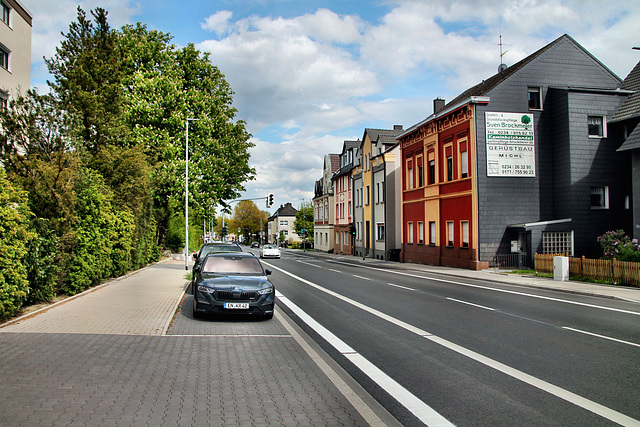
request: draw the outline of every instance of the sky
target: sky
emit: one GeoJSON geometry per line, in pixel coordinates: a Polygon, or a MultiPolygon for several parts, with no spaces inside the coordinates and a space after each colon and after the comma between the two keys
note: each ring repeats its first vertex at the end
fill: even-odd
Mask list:
{"type": "Polygon", "coordinates": [[[181,2],[165,0],[20,0],[33,15],[31,85],[41,93],[47,90],[46,80],[50,78],[43,59],[53,57],[62,37],[76,17],[77,5],[88,11],[100,6],[108,11],[108,21],[113,28],[141,22],[151,29],[169,33],[178,47],[193,43],[199,50],[210,53],[211,62],[221,70],[234,91],[234,107],[252,135],[251,164],[257,171],[255,179],[246,183],[241,198],[260,198],[274,193],[275,206],[267,210],[263,201],[256,201],[259,208],[273,213],[277,207],[290,201],[296,209],[313,198],[315,182],[321,178],[325,154],[341,152],[344,140],[362,139],[365,128],[389,129],[398,124],[406,129],[432,114],[434,98],[452,99],[465,90],[495,74],[501,61],[510,66],[567,33],[622,80],[640,59],[640,51],[631,49],[640,45],[640,0],[629,0],[421,0],[185,0],[181,2]]]}

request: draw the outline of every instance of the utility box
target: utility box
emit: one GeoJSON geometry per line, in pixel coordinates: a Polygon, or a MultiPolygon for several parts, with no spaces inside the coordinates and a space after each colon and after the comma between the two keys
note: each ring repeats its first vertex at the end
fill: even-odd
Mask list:
{"type": "Polygon", "coordinates": [[[569,281],[569,274],[570,270],[569,265],[569,258],[564,256],[555,256],[554,259],[554,280],[559,281],[569,281]]]}

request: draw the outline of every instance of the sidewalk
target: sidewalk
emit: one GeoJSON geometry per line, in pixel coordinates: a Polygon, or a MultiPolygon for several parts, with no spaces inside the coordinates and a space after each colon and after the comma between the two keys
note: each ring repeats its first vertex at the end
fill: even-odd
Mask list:
{"type": "Polygon", "coordinates": [[[342,426],[397,425],[397,421],[370,396],[314,343],[278,308],[272,320],[248,318],[217,318],[197,320],[191,316],[191,295],[185,293],[187,283],[183,262],[168,260],[142,269],[34,313],[15,319],[0,326],[0,425],[205,426],[338,425],[342,426]]]}
{"type": "MultiPolygon", "coordinates": [[[[530,275],[512,274],[504,271],[489,269],[477,271],[447,267],[387,261],[352,256],[328,254],[323,252],[311,252],[315,255],[332,258],[337,260],[365,265],[378,266],[402,270],[435,273],[449,276],[489,281],[520,286],[538,288],[561,292],[613,299],[631,302],[640,303],[640,288],[592,283],[572,280],[564,282],[545,277],[541,277],[530,275]]],[[[312,253],[310,252],[300,252],[301,255],[312,253]]]]}

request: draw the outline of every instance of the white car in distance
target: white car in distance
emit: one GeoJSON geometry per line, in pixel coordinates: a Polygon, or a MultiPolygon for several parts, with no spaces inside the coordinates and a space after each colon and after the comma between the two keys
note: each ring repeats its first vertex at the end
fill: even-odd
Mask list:
{"type": "Polygon", "coordinates": [[[264,244],[260,249],[260,258],[278,258],[278,260],[281,256],[281,253],[279,248],[275,245],[271,244],[264,244]]]}

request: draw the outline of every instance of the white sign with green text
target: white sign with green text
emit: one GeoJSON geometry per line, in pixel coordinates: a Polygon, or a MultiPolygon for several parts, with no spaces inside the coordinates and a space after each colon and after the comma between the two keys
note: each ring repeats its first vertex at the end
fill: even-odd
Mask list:
{"type": "Polygon", "coordinates": [[[535,177],[535,152],[534,119],[533,114],[521,113],[485,112],[486,130],[487,170],[487,176],[500,177],[535,177]]]}

